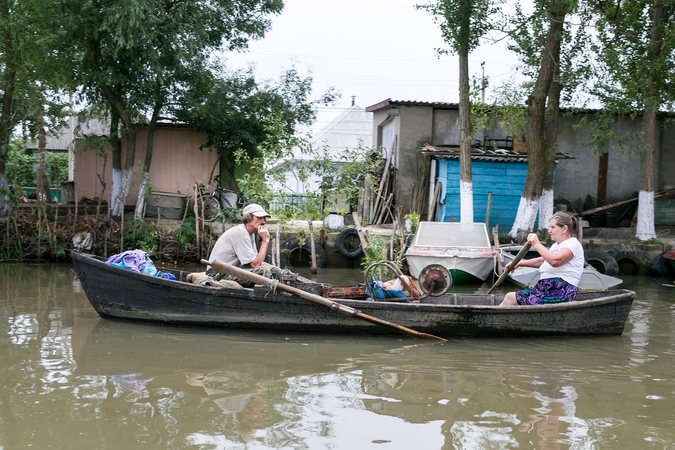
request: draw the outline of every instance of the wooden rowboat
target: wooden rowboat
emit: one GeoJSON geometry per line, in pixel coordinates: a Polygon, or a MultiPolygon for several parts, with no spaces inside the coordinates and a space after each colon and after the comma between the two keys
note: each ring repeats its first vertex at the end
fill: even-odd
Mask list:
{"type": "MultiPolygon", "coordinates": [[[[109,265],[104,259],[73,251],[72,258],[76,274],[89,301],[102,318],[143,321],[190,326],[202,326],[282,332],[393,334],[394,330],[341,314],[332,309],[285,292],[274,293],[265,285],[250,290],[196,285],[187,282],[188,271],[162,269],[175,275],[178,281],[136,273],[109,265]]],[[[580,293],[576,302],[530,307],[500,307],[502,294],[446,294],[428,297],[418,302],[394,302],[353,299],[333,299],[337,303],[371,316],[422,332],[444,337],[465,336],[591,335],[621,335],[636,293],[626,290],[614,290],[597,293],[580,293]]],[[[302,288],[318,294],[326,290],[326,285],[306,284],[302,288]]]]}

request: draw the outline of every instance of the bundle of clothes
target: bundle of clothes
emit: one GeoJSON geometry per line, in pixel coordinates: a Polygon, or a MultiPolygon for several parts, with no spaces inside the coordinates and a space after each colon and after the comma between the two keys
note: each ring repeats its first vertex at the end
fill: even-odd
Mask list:
{"type": "Polygon", "coordinates": [[[176,278],[173,274],[164,272],[158,270],[146,252],[142,250],[131,250],[111,256],[107,261],[108,264],[131,271],[152,276],[160,277],[172,280],[176,280],[176,278]]]}
{"type": "MultiPolygon", "coordinates": [[[[170,273],[159,271],[148,255],[145,251],[136,249],[127,251],[111,256],[107,261],[107,263],[120,268],[148,275],[172,280],[176,280],[176,277],[170,273]]],[[[221,280],[217,281],[203,272],[191,273],[187,275],[187,282],[205,286],[221,286],[242,289],[242,286],[235,281],[229,280],[221,280]]]]}
{"type": "Polygon", "coordinates": [[[399,277],[388,281],[380,281],[372,277],[368,283],[370,288],[369,296],[373,299],[404,298],[411,296],[418,298],[422,296],[421,293],[414,283],[412,277],[405,275],[400,275],[399,277]],[[405,278],[408,283],[404,283],[401,278],[405,278]]]}

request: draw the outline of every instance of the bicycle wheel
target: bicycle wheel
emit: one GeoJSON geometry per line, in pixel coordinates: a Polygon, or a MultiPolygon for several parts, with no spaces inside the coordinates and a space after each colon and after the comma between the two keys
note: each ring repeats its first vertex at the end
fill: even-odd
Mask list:
{"type": "Polygon", "coordinates": [[[218,199],[209,194],[205,194],[200,197],[200,202],[198,206],[198,214],[201,220],[205,222],[211,222],[217,217],[220,212],[221,208],[218,199]]]}

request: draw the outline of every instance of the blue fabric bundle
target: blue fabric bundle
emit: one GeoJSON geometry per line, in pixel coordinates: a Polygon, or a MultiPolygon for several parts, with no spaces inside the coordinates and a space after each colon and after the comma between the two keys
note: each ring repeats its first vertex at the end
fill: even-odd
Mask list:
{"type": "Polygon", "coordinates": [[[378,280],[374,280],[369,281],[370,291],[375,299],[396,298],[403,298],[407,296],[403,291],[391,289],[387,289],[383,287],[383,282],[378,280]]]}
{"type": "Polygon", "coordinates": [[[176,280],[175,276],[169,273],[158,271],[156,267],[146,252],[142,250],[130,250],[110,257],[107,261],[107,263],[120,268],[152,276],[156,276],[172,280],[176,280]]]}

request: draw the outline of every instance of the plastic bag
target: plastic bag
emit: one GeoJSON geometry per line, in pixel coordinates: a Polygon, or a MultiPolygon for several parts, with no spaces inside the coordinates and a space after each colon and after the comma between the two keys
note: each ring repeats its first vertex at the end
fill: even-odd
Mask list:
{"type": "Polygon", "coordinates": [[[394,298],[405,298],[406,294],[402,290],[390,289],[384,287],[385,282],[376,280],[369,281],[370,290],[372,293],[373,298],[377,299],[394,298]]]}

